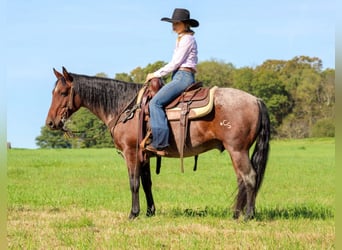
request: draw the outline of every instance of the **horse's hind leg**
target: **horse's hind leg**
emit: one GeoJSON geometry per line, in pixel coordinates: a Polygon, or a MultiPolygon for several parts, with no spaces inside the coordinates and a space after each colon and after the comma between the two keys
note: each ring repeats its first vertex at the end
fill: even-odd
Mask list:
{"type": "Polygon", "coordinates": [[[234,168],[237,176],[238,186],[239,190],[236,198],[236,202],[235,206],[234,217],[236,219],[239,217],[240,213],[246,209],[245,219],[250,219],[254,217],[255,207],[255,192],[256,174],[253,168],[247,152],[243,151],[242,152],[238,151],[230,151],[230,154],[234,168]]]}
{"type": "Polygon", "coordinates": [[[141,170],[141,178],[143,189],[144,190],[147,204],[147,209],[146,216],[153,216],[155,213],[155,207],[152,192],[152,188],[151,190],[152,185],[150,167],[150,163],[149,159],[142,165],[141,170]]]}
{"type": "Polygon", "coordinates": [[[238,195],[237,193],[234,209],[233,219],[238,219],[240,215],[241,211],[242,213],[246,205],[247,199],[247,195],[245,185],[241,177],[238,177],[238,195]]]}

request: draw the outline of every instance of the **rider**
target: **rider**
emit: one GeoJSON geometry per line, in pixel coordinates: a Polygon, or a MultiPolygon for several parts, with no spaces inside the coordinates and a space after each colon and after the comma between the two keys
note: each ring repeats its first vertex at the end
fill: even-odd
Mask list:
{"type": "Polygon", "coordinates": [[[197,54],[197,44],[194,36],[194,32],[190,27],[199,27],[199,21],[190,18],[190,12],[186,9],[176,8],[171,18],[163,17],[161,21],[171,22],[172,24],[173,31],[178,34],[174,51],[171,61],[163,67],[153,73],[149,73],[146,78],[146,82],[155,77],[162,77],[172,72],[172,79],[170,82],[160,89],[150,102],[149,106],[150,120],[152,132],[152,143],[146,146],[146,150],[150,151],[159,155],[165,155],[165,148],[169,146],[169,128],[167,119],[164,108],[167,105],[183,92],[185,89],[195,81],[196,66],[198,61],[197,54]]]}

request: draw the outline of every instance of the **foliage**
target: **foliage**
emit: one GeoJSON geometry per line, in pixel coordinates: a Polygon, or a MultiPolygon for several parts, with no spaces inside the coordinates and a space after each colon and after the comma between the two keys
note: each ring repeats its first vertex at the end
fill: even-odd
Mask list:
{"type": "Polygon", "coordinates": [[[335,129],[334,120],[330,119],[324,119],[316,122],[316,123],[313,127],[311,133],[311,137],[334,137],[335,135],[335,129]]]}
{"type": "Polygon", "coordinates": [[[271,127],[273,128],[273,133],[275,134],[274,128],[278,127],[281,123],[284,117],[286,117],[290,112],[292,108],[293,104],[290,95],[286,90],[284,83],[280,80],[278,76],[275,72],[269,70],[265,70],[257,69],[251,84],[251,93],[260,98],[264,100],[269,111],[271,123],[271,127]]]}
{"type": "Polygon", "coordinates": [[[67,123],[66,125],[71,132],[75,133],[75,137],[70,139],[72,142],[72,148],[88,148],[95,147],[93,148],[113,147],[113,142],[110,134],[105,124],[93,114],[88,110],[82,107],[78,112],[74,113],[67,123]]]}
{"type": "Polygon", "coordinates": [[[51,130],[46,127],[47,126],[42,126],[44,127],[41,127],[41,134],[35,138],[37,146],[41,148],[71,148],[71,144],[69,140],[63,136],[64,132],[57,130],[51,130]]]}
{"type": "Polygon", "coordinates": [[[132,77],[128,74],[126,73],[117,73],[114,78],[115,79],[122,81],[129,82],[133,82],[133,81],[132,77]]]}
{"type": "MultiPolygon", "coordinates": [[[[152,64],[148,64],[145,68],[137,67],[130,72],[130,74],[124,73],[119,73],[115,74],[115,79],[125,81],[127,82],[144,83],[146,78],[146,75],[155,71],[164,66],[166,63],[162,61],[158,61],[152,64]]],[[[166,81],[170,79],[170,76],[167,76],[163,77],[163,80],[166,81]]]]}
{"type": "MultiPolygon", "coordinates": [[[[290,60],[267,60],[256,68],[248,67],[237,68],[232,64],[214,59],[207,61],[199,62],[197,68],[196,81],[201,81],[207,86],[231,87],[241,89],[263,99],[269,110],[273,137],[284,138],[306,138],[312,136],[334,136],[335,100],[335,69],[322,69],[322,62],[318,57],[297,56],[290,60]]],[[[70,125],[73,130],[80,131],[81,139],[70,142],[73,147],[112,147],[111,139],[104,126],[101,126],[94,116],[82,111],[71,119],[70,125]]],[[[166,64],[161,60],[143,67],[137,67],[129,73],[117,73],[114,78],[124,81],[140,83],[145,81],[146,74],[153,72],[166,64]]],[[[43,129],[37,140],[38,147],[71,147],[64,139],[57,140],[54,136],[58,136],[58,134],[43,129]]],[[[171,75],[162,78],[165,82],[169,82],[171,75]]],[[[102,72],[100,76],[106,76],[102,72]]]]}
{"type": "Polygon", "coordinates": [[[198,74],[196,77],[197,82],[198,81],[202,81],[205,86],[216,86],[214,85],[221,87],[231,87],[233,84],[233,72],[235,68],[234,67],[231,63],[225,63],[220,61],[214,60],[210,60],[212,61],[204,61],[198,64],[197,68],[198,74]]]}

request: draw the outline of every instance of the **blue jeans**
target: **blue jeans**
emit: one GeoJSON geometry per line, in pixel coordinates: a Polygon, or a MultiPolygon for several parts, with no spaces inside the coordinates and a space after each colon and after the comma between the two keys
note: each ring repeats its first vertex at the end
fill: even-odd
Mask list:
{"type": "Polygon", "coordinates": [[[153,139],[151,145],[155,148],[160,149],[169,146],[169,127],[167,118],[165,112],[164,107],[170,103],[177,97],[190,85],[194,82],[194,74],[190,72],[184,71],[175,71],[172,76],[172,80],[161,88],[157,93],[152,99],[149,104],[150,120],[152,132],[153,139]]]}

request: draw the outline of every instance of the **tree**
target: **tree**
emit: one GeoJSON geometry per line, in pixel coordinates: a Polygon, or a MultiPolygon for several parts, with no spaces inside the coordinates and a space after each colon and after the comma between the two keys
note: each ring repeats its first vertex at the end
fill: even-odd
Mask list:
{"type": "Polygon", "coordinates": [[[76,136],[72,140],[72,148],[94,148],[113,147],[113,142],[110,134],[105,124],[98,118],[88,110],[84,108],[82,108],[72,115],[66,124],[66,127],[76,136]]]}
{"type": "Polygon", "coordinates": [[[38,146],[41,148],[71,148],[72,146],[71,142],[65,137],[63,136],[64,132],[57,130],[51,130],[45,126],[41,127],[41,134],[35,138],[36,144],[38,146]]]}
{"type": "Polygon", "coordinates": [[[69,138],[64,132],[57,130],[51,130],[44,126],[41,130],[41,134],[36,138],[36,144],[41,148],[105,148],[103,147],[109,148],[114,146],[111,136],[105,124],[87,109],[81,108],[80,110],[73,114],[65,124],[66,129],[69,130],[69,138]]]}
{"type": "Polygon", "coordinates": [[[133,82],[133,80],[131,76],[129,74],[125,73],[117,73],[114,78],[114,79],[127,82],[133,82]]]}
{"type": "Polygon", "coordinates": [[[216,60],[212,60],[210,61],[205,61],[201,62],[197,65],[197,69],[198,73],[196,77],[197,82],[198,81],[202,81],[205,86],[213,86],[228,87],[232,86],[233,82],[233,72],[235,68],[234,67],[231,63],[225,63],[221,61],[216,60]]]}
{"type": "MultiPolygon", "coordinates": [[[[152,64],[148,64],[145,68],[138,67],[132,70],[130,74],[131,77],[133,82],[138,83],[144,83],[147,75],[149,73],[155,72],[156,71],[165,65],[166,65],[166,63],[162,61],[158,61],[152,64]]],[[[168,76],[162,78],[165,81],[170,77],[168,76]]]]}
{"type": "Polygon", "coordinates": [[[254,77],[254,73],[255,75],[254,69],[249,67],[245,67],[238,69],[234,70],[233,75],[233,87],[236,88],[243,90],[247,92],[252,93],[253,89],[252,84],[254,77]]]}
{"type": "Polygon", "coordinates": [[[283,120],[291,111],[293,107],[293,102],[290,95],[287,91],[283,83],[279,78],[275,72],[262,68],[257,69],[253,81],[252,79],[251,88],[252,88],[251,93],[260,98],[263,99],[269,109],[272,132],[275,133],[277,127],[281,124],[283,120]]]}

